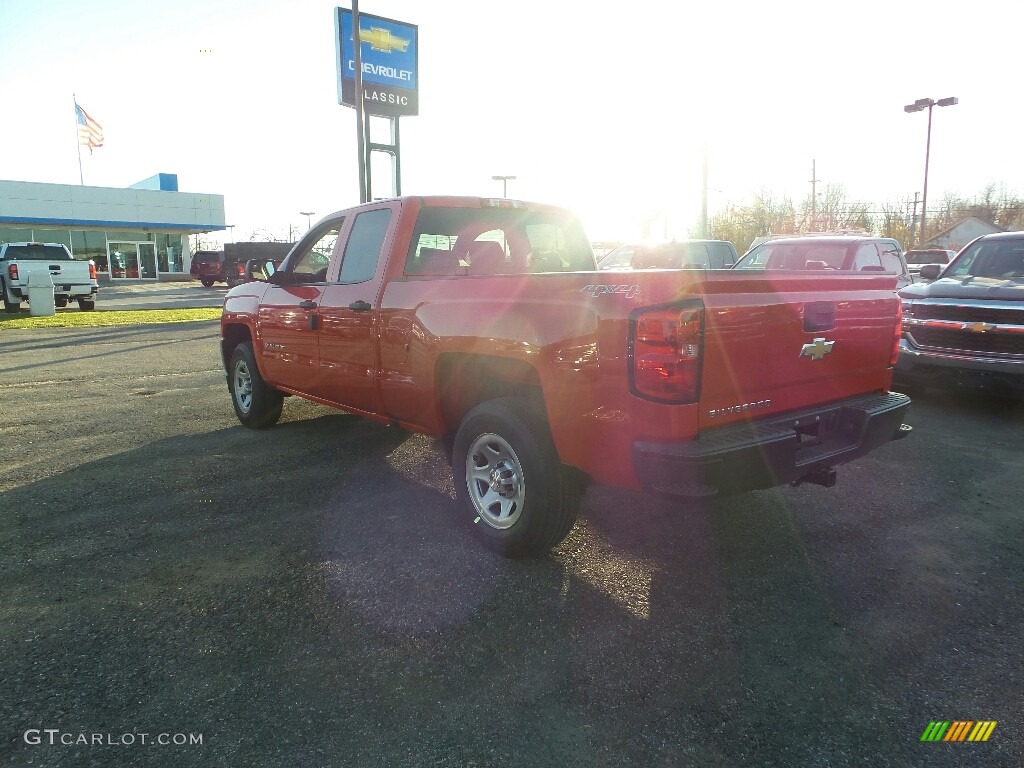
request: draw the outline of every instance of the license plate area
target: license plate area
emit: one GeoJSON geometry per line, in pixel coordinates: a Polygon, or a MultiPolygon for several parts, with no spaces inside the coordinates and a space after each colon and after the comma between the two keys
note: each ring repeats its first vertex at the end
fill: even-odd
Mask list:
{"type": "Polygon", "coordinates": [[[864,415],[862,411],[843,408],[797,420],[793,425],[798,441],[795,459],[798,466],[816,461],[831,454],[842,452],[856,445],[863,428],[864,415]]]}

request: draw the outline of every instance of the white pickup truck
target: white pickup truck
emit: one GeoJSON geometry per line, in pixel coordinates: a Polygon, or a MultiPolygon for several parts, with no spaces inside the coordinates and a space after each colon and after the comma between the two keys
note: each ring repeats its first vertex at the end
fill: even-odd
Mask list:
{"type": "Polygon", "coordinates": [[[75,260],[64,244],[56,243],[19,242],[0,244],[0,285],[5,309],[9,314],[20,311],[21,302],[28,299],[29,274],[37,271],[45,272],[54,284],[54,299],[56,307],[65,307],[70,300],[77,300],[81,310],[93,310],[99,289],[95,264],[91,261],[75,260]]]}

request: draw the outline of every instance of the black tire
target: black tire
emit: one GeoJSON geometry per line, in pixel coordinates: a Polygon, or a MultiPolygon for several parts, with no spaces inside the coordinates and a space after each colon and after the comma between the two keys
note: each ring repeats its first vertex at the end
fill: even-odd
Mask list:
{"type": "Polygon", "coordinates": [[[95,309],[95,299],[86,299],[82,298],[77,300],[80,311],[90,311],[95,309]]]}
{"type": "Polygon", "coordinates": [[[560,543],[575,525],[583,485],[560,464],[545,421],[521,398],[505,398],[485,402],[470,411],[459,426],[453,445],[453,474],[459,513],[471,524],[475,534],[486,546],[507,557],[526,557],[542,555],[560,543]],[[474,478],[470,470],[471,464],[480,473],[474,478]]]}
{"type": "Polygon", "coordinates": [[[250,342],[244,342],[235,347],[228,366],[228,383],[236,416],[244,426],[254,429],[259,429],[272,426],[279,420],[283,405],[283,394],[264,382],[258,368],[250,342]]]}
{"type": "Polygon", "coordinates": [[[20,302],[16,303],[8,301],[6,287],[3,281],[0,279],[0,293],[2,296],[5,312],[12,314],[19,313],[21,307],[20,302]]]}
{"type": "Polygon", "coordinates": [[[216,281],[214,279],[206,277],[201,277],[200,280],[203,286],[208,288],[213,286],[216,281]]]}
{"type": "Polygon", "coordinates": [[[66,307],[68,304],[68,299],[65,295],[60,297],[55,297],[55,307],[62,308],[66,307]]]}

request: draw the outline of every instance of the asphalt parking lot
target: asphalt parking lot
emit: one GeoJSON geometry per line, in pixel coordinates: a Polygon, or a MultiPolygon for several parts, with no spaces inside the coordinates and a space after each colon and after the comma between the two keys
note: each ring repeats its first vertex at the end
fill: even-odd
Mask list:
{"type": "MultiPolygon", "coordinates": [[[[218,283],[208,288],[196,280],[185,282],[118,282],[101,284],[96,308],[103,310],[130,310],[173,309],[207,307],[221,307],[228,289],[225,283],[218,283]]],[[[78,312],[77,304],[71,304],[68,308],[56,310],[60,312],[78,312]]]]}
{"type": "Polygon", "coordinates": [[[0,332],[0,573],[0,758],[16,766],[194,765],[199,766],[1019,766],[1024,764],[1024,606],[1020,600],[1024,555],[1020,489],[1024,467],[1024,404],[969,394],[928,393],[912,406],[913,435],[840,470],[836,488],[783,488],[687,508],[607,487],[590,488],[579,525],[556,553],[536,561],[506,561],[483,550],[453,517],[451,478],[434,442],[290,397],[278,427],[253,433],[235,422],[218,357],[216,323],[0,332]],[[922,743],[919,737],[932,720],[995,720],[999,725],[985,743],[922,743]],[[201,736],[202,744],[155,744],[159,734],[201,736]]]}

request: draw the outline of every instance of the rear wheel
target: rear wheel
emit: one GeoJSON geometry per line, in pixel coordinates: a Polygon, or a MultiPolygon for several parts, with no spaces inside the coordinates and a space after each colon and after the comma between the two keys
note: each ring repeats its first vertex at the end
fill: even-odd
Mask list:
{"type": "Polygon", "coordinates": [[[79,298],[78,301],[79,309],[83,311],[95,310],[95,299],[91,299],[79,298]]]}
{"type": "Polygon", "coordinates": [[[255,429],[264,428],[274,425],[280,418],[283,405],[283,394],[263,381],[255,361],[251,343],[244,342],[235,347],[229,363],[228,372],[229,387],[236,416],[244,426],[255,429]]]}
{"type": "Polygon", "coordinates": [[[201,277],[200,280],[204,287],[212,287],[216,281],[214,279],[206,277],[201,277]]]}
{"type": "Polygon", "coordinates": [[[455,437],[453,449],[454,480],[460,513],[470,521],[477,536],[488,547],[508,557],[538,556],[549,551],[566,537],[574,525],[580,501],[582,485],[560,464],[545,421],[530,409],[526,401],[518,398],[504,398],[483,403],[475,408],[464,418],[455,437]]]}
{"type": "Polygon", "coordinates": [[[55,306],[59,308],[67,307],[68,302],[68,298],[65,296],[55,296],[55,306]]]}
{"type": "Polygon", "coordinates": [[[0,281],[0,293],[2,293],[3,302],[5,311],[12,314],[20,312],[20,302],[17,303],[9,301],[7,293],[6,287],[3,281],[0,281]]]}

